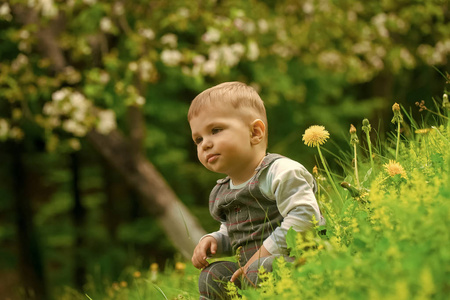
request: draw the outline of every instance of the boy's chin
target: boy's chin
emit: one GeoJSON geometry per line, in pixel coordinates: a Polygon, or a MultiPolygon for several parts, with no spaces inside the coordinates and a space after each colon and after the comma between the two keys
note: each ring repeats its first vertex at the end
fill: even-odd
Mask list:
{"type": "Polygon", "coordinates": [[[219,174],[227,175],[227,174],[220,170],[220,169],[213,166],[205,166],[209,171],[219,174]]]}

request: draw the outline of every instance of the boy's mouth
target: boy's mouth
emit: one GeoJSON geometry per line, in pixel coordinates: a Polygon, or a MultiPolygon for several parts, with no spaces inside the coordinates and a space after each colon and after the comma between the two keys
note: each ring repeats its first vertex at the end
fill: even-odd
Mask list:
{"type": "Polygon", "coordinates": [[[211,163],[217,160],[217,159],[219,155],[217,154],[208,154],[206,157],[206,161],[209,163],[211,163]]]}

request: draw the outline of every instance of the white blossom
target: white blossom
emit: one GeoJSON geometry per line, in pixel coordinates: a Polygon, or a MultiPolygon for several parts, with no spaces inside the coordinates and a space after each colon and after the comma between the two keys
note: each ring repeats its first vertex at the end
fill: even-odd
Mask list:
{"type": "Polygon", "coordinates": [[[11,21],[12,19],[11,11],[8,3],[4,2],[0,7],[0,20],[11,21]]]}
{"type": "Polygon", "coordinates": [[[63,89],[57,91],[52,94],[52,100],[55,102],[59,102],[63,100],[64,99],[69,96],[70,92],[67,88],[63,88],[63,89]]]}
{"type": "Polygon", "coordinates": [[[177,50],[170,50],[166,49],[162,51],[161,55],[161,59],[164,64],[170,66],[175,66],[179,64],[182,58],[182,54],[177,50]]]}
{"type": "Polygon", "coordinates": [[[73,133],[73,132],[77,130],[78,123],[75,120],[69,119],[65,120],[64,119],[62,126],[65,131],[73,133]]]}
{"type": "Polygon", "coordinates": [[[221,55],[225,64],[226,65],[230,67],[237,65],[239,62],[239,58],[234,52],[232,48],[227,46],[222,46],[220,49],[221,55]]]}
{"type": "Polygon", "coordinates": [[[347,20],[351,22],[356,22],[358,18],[357,15],[358,14],[354,11],[348,11],[347,14],[347,20]]]}
{"type": "Polygon", "coordinates": [[[184,75],[189,76],[193,76],[193,73],[191,69],[187,66],[182,66],[181,70],[184,75]]]}
{"type": "Polygon", "coordinates": [[[72,119],[68,119],[63,121],[62,128],[66,131],[75,135],[76,136],[81,137],[86,135],[87,129],[87,128],[80,123],[72,119]]]}
{"type": "Polygon", "coordinates": [[[245,23],[244,20],[243,20],[240,18],[236,18],[233,23],[234,23],[234,25],[238,30],[242,31],[244,28],[245,23]]]}
{"type": "Polygon", "coordinates": [[[31,7],[29,8],[37,6],[36,0],[28,0],[27,3],[28,7],[31,7]]]}
{"type": "Polygon", "coordinates": [[[367,41],[362,41],[362,42],[354,44],[352,47],[352,49],[353,53],[357,54],[361,54],[369,52],[371,50],[371,46],[369,42],[367,41]]]}
{"type": "Polygon", "coordinates": [[[74,138],[70,138],[68,141],[68,145],[74,150],[76,151],[81,149],[81,144],[79,140],[80,139],[74,138]]]}
{"type": "Polygon", "coordinates": [[[142,80],[146,81],[150,80],[152,71],[154,70],[154,66],[153,65],[150,61],[146,60],[142,60],[139,64],[139,73],[142,79],[142,80]]]}
{"type": "Polygon", "coordinates": [[[383,60],[379,57],[375,55],[369,55],[367,58],[368,62],[377,70],[382,70],[384,68],[384,64],[383,60]]]}
{"type": "Polygon", "coordinates": [[[205,75],[209,75],[214,76],[217,72],[217,64],[216,60],[207,60],[203,65],[203,72],[205,75]]]}
{"type": "Polygon", "coordinates": [[[81,74],[72,66],[68,66],[63,69],[63,74],[65,79],[69,84],[73,84],[77,83],[81,81],[81,74]]]}
{"type": "Polygon", "coordinates": [[[70,113],[72,111],[73,107],[69,102],[65,101],[61,102],[60,102],[59,108],[61,113],[62,114],[66,115],[70,113]]]}
{"type": "Polygon", "coordinates": [[[30,44],[24,41],[20,41],[18,46],[19,50],[23,52],[29,52],[31,47],[30,48],[30,44]]]}
{"type": "Polygon", "coordinates": [[[401,48],[400,53],[400,57],[407,67],[411,68],[415,66],[415,60],[411,53],[405,48],[401,48]]]}
{"type": "Polygon", "coordinates": [[[198,65],[203,64],[206,60],[206,58],[202,55],[197,55],[193,57],[192,61],[194,65],[198,65]]]}
{"type": "Polygon", "coordinates": [[[9,136],[13,139],[17,140],[21,140],[23,138],[24,134],[23,130],[21,128],[17,127],[12,127],[9,132],[9,136]]]}
{"type": "Polygon", "coordinates": [[[48,124],[51,128],[55,128],[59,126],[60,126],[61,122],[61,121],[58,117],[54,116],[53,116],[48,119],[48,124]]]}
{"type": "Polygon", "coordinates": [[[177,41],[178,39],[176,35],[171,33],[168,33],[161,37],[161,43],[164,45],[168,45],[170,47],[175,48],[177,45],[177,41]]]}
{"type": "Polygon", "coordinates": [[[53,1],[54,0],[40,0],[40,4],[42,13],[43,16],[48,17],[53,17],[57,15],[58,11],[53,1]]]}
{"type": "Polygon", "coordinates": [[[91,6],[97,3],[97,0],[83,0],[84,3],[90,6],[91,6]]]}
{"type": "Polygon", "coordinates": [[[128,69],[133,72],[137,71],[138,69],[138,64],[135,62],[130,62],[128,65],[128,69]]]}
{"type": "Polygon", "coordinates": [[[110,18],[104,17],[100,20],[100,29],[105,32],[111,32],[112,28],[113,28],[113,24],[110,18]]]}
{"type": "Polygon", "coordinates": [[[178,9],[177,13],[180,17],[187,18],[189,17],[190,13],[188,8],[183,7],[178,9]]]}
{"type": "Polygon", "coordinates": [[[30,36],[30,32],[27,30],[20,30],[19,35],[20,38],[26,40],[24,39],[28,39],[30,36]]]}
{"type": "Polygon", "coordinates": [[[153,40],[155,38],[155,34],[153,30],[149,28],[142,28],[139,30],[139,34],[145,38],[149,40],[153,40]]]}
{"type": "Polygon", "coordinates": [[[6,119],[0,118],[0,140],[6,140],[8,136],[9,130],[9,124],[6,119]]]}
{"type": "Polygon", "coordinates": [[[240,43],[235,43],[231,45],[231,48],[234,53],[240,57],[245,53],[245,49],[244,45],[243,45],[240,43]]]}
{"type": "Polygon", "coordinates": [[[74,120],[79,122],[83,122],[86,119],[87,111],[83,109],[76,109],[72,114],[73,121],[74,120]]]}
{"type": "Polygon", "coordinates": [[[337,52],[338,51],[334,51],[330,50],[331,51],[326,51],[322,52],[318,55],[318,59],[319,63],[328,68],[335,68],[341,65],[341,58],[337,52]]]}
{"type": "Polygon", "coordinates": [[[20,53],[15,60],[11,63],[11,67],[14,72],[16,72],[22,68],[22,67],[27,65],[29,61],[27,56],[21,53],[20,53]]]}
{"type": "Polygon", "coordinates": [[[114,111],[110,110],[103,110],[98,113],[98,121],[96,129],[102,134],[107,134],[116,128],[116,117],[114,111]]]}
{"type": "Polygon", "coordinates": [[[12,119],[15,120],[20,120],[22,118],[23,114],[22,109],[17,108],[13,108],[15,109],[12,109],[12,119]]]}
{"type": "Polygon", "coordinates": [[[202,66],[198,64],[199,65],[194,65],[191,70],[190,73],[190,75],[195,77],[196,76],[200,75],[201,74],[202,66]]]}
{"type": "Polygon", "coordinates": [[[382,46],[380,45],[375,47],[374,51],[376,55],[382,58],[384,58],[386,54],[386,49],[382,46]]]}
{"type": "Polygon", "coordinates": [[[116,15],[120,15],[119,16],[124,14],[125,10],[122,2],[116,1],[118,2],[115,2],[113,6],[113,10],[116,15]]]}
{"type": "Polygon", "coordinates": [[[70,96],[70,103],[71,103],[73,107],[80,108],[84,106],[85,106],[86,100],[86,99],[83,94],[82,94],[78,92],[73,92],[70,96]]]}
{"type": "Polygon", "coordinates": [[[57,114],[57,110],[56,110],[53,102],[46,102],[44,105],[43,109],[43,113],[46,115],[50,116],[55,115],[57,114]]]}
{"type": "Polygon", "coordinates": [[[250,41],[248,45],[248,49],[247,56],[249,60],[254,61],[258,59],[260,53],[259,48],[256,42],[254,41],[250,41]]]}
{"type": "Polygon", "coordinates": [[[217,60],[219,60],[221,56],[220,49],[216,47],[211,47],[209,53],[209,60],[219,61],[217,60]]]}
{"type": "Polygon", "coordinates": [[[252,21],[247,21],[249,22],[244,22],[243,30],[246,34],[250,35],[254,33],[256,29],[256,26],[254,22],[252,21]]]}
{"type": "Polygon", "coordinates": [[[389,37],[389,33],[386,27],[385,28],[385,24],[387,20],[387,15],[384,13],[380,13],[372,18],[371,22],[374,24],[380,36],[385,38],[389,37]]]}
{"type": "Polygon", "coordinates": [[[314,6],[312,2],[311,1],[307,1],[303,4],[302,8],[304,13],[308,15],[313,13],[314,11],[314,6]]]}
{"type": "Polygon", "coordinates": [[[258,26],[260,33],[265,34],[263,33],[267,33],[269,29],[269,25],[267,21],[265,19],[261,19],[259,20],[258,21],[258,26]]]}
{"type": "Polygon", "coordinates": [[[277,55],[281,57],[286,58],[290,56],[291,55],[291,51],[285,46],[281,44],[275,44],[271,47],[271,51],[277,55]]]}
{"type": "Polygon", "coordinates": [[[144,105],[146,101],[144,97],[139,95],[136,99],[135,103],[137,104],[135,105],[142,106],[144,105]]]}
{"type": "Polygon", "coordinates": [[[102,71],[100,75],[100,81],[103,85],[104,84],[108,83],[110,79],[110,75],[107,72],[103,71],[102,71]]]}
{"type": "Polygon", "coordinates": [[[219,41],[221,36],[221,34],[219,30],[215,28],[209,28],[206,33],[203,34],[202,39],[205,43],[214,43],[219,41]]]}

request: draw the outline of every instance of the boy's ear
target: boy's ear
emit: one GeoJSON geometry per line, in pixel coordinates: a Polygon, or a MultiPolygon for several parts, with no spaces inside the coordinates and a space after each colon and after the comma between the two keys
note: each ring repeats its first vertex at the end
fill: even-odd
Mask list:
{"type": "Polygon", "coordinates": [[[251,124],[251,144],[255,145],[261,143],[259,142],[263,141],[266,133],[266,127],[264,123],[261,119],[255,119],[251,124]]]}

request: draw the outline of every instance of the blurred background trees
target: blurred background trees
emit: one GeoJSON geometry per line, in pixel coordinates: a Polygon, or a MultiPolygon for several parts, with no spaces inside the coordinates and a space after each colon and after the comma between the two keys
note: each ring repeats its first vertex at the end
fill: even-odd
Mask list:
{"type": "Polygon", "coordinates": [[[220,175],[208,173],[197,161],[186,117],[189,102],[202,90],[220,82],[239,80],[255,86],[266,104],[269,120],[269,151],[281,153],[302,162],[310,171],[315,164],[314,153],[302,145],[300,139],[304,129],[313,124],[325,125],[341,149],[348,146],[346,134],[351,122],[360,130],[362,118],[369,118],[376,129],[374,135],[390,123],[390,116],[382,116],[395,101],[413,109],[415,101],[440,99],[450,51],[449,2],[444,0],[402,1],[322,0],[245,1],[219,0],[189,1],[12,0],[0,3],[0,175],[0,295],[10,296],[21,285],[21,294],[41,299],[54,297],[62,286],[71,285],[81,289],[88,275],[100,281],[104,278],[117,278],[129,264],[147,268],[151,262],[163,262],[179,253],[186,258],[202,233],[217,229],[208,214],[206,202],[210,190],[220,175]]]}

